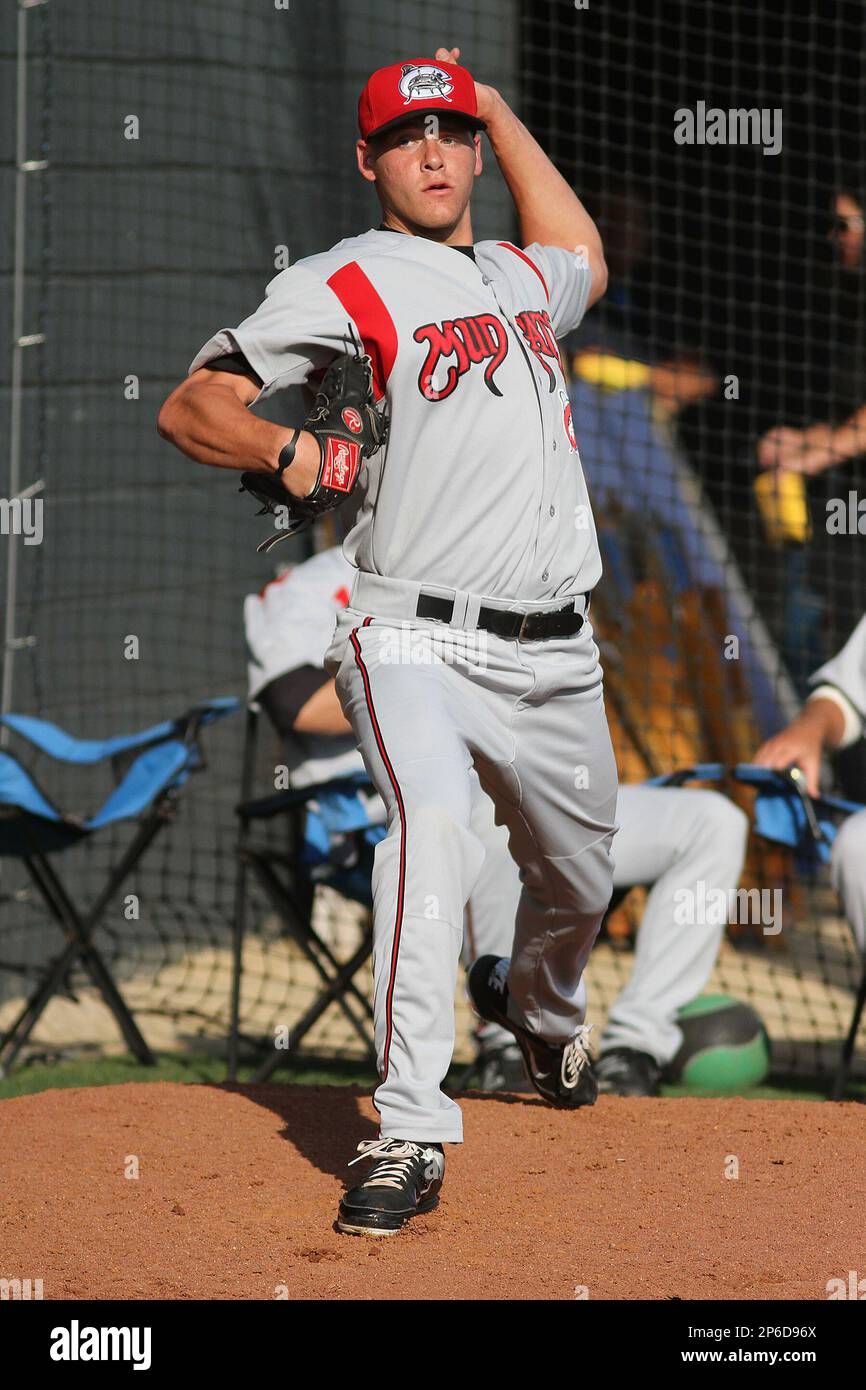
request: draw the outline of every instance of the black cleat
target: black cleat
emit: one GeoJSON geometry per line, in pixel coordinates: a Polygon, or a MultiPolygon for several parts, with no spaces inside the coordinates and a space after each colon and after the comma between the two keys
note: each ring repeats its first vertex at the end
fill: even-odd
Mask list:
{"type": "Polygon", "coordinates": [[[412,1216],[433,1210],[438,1205],[446,1161],[440,1145],[422,1144],[391,1138],[363,1141],[358,1145],[359,1157],[350,1161],[350,1165],[365,1159],[376,1160],[365,1181],[345,1193],[340,1203],[337,1228],[342,1233],[387,1236],[395,1235],[412,1216]]]}
{"type": "Polygon", "coordinates": [[[477,1078],[474,1089],[486,1092],[531,1092],[535,1089],[529,1078],[520,1048],[516,1043],[501,1044],[479,1048],[473,1071],[477,1078]]]}
{"type": "Polygon", "coordinates": [[[509,959],[488,955],[478,959],[468,972],[467,985],[471,1001],[477,1013],[485,1020],[499,1024],[513,1034],[521,1050],[533,1088],[549,1103],[557,1107],[570,1109],[594,1104],[598,1091],[586,1047],[590,1026],[580,1026],[570,1040],[563,1044],[549,1044],[513,1021],[507,1014],[509,959]]]}
{"type": "Polygon", "coordinates": [[[652,1056],[640,1051],[623,1047],[604,1052],[594,1066],[600,1093],[632,1097],[658,1096],[662,1069],[652,1056]]]}

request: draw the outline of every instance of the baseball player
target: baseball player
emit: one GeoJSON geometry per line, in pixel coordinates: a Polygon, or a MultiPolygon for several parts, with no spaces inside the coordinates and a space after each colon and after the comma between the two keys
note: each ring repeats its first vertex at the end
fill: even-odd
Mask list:
{"type": "MultiPolygon", "coordinates": [[[[630,979],[612,1005],[600,1042],[595,1074],[601,1092],[631,1096],[656,1095],[664,1069],[682,1045],[676,1012],[702,992],[711,975],[723,933],[723,921],[685,921],[678,896],[685,887],[697,895],[698,885],[727,895],[740,881],[748,833],[748,818],[722,794],[702,789],[620,785],[617,811],[618,829],[614,887],[625,889],[639,883],[649,887],[630,979]]],[[[284,737],[284,752],[295,787],[364,769],[352,732],[323,664],[337,618],[348,603],[355,570],[336,546],[290,569],[244,601],[250,699],[262,705],[284,737]]],[[[509,954],[520,890],[519,871],[508,853],[504,830],[494,825],[490,800],[478,798],[476,833],[485,845],[485,860],[464,912],[463,959],[467,971],[480,956],[509,954]]],[[[476,1032],[478,1055],[472,1076],[477,1089],[517,1091],[529,1087],[521,1055],[509,1031],[482,1020],[476,1032]]],[[[385,804],[375,795],[366,804],[372,825],[385,823],[385,804]]]]}
{"type": "MultiPolygon", "coordinates": [[[[798,717],[782,731],[764,743],[754,756],[754,762],[780,771],[798,765],[805,774],[807,789],[811,795],[818,796],[821,762],[825,752],[848,748],[863,737],[866,717],[866,619],[864,615],[840,651],[810,677],[812,690],[798,717]]],[[[830,862],[832,883],[840,897],[859,952],[866,952],[866,810],[849,816],[841,825],[833,842],[830,862]]],[[[866,800],[866,787],[862,787],[861,800],[866,800]]]]}
{"type": "Polygon", "coordinates": [[[515,1036],[537,1091],[551,1104],[570,1109],[593,1102],[597,1089],[589,1064],[580,980],[611,893],[617,774],[604,711],[601,669],[587,613],[602,568],[556,343],[604,292],[606,273],[600,238],[580,201],[500,95],[458,65],[459,52],[439,49],[433,59],[413,59],[376,70],[360,95],[357,164],[382,204],[382,224],[284,270],[270,283],[264,303],[236,328],[221,330],[204,345],[160,413],[159,430],[202,463],[280,476],[289,511],[305,519],[356,485],[362,505],[344,549],[357,572],[325,662],[387,815],[387,833],[375,855],[373,961],[379,1138],[362,1142],[354,1162],[372,1160],[366,1176],[342,1198],[337,1225],[344,1232],[388,1235],[437,1205],[444,1175],[444,1144],[462,1142],[462,1111],[441,1089],[455,1043],[453,1004],[465,906],[483,868],[484,847],[472,827],[473,808],[483,788],[507,832],[522,883],[510,958],[478,960],[468,980],[478,1014],[515,1036]],[[469,196],[482,167],[479,130],[485,129],[518,213],[521,242],[473,241],[469,196]],[[377,402],[391,419],[387,439],[355,403],[341,410],[332,367],[349,341],[360,343],[377,402]],[[245,409],[257,399],[324,373],[320,404],[299,431],[275,426],[245,409]],[[215,370],[215,360],[240,353],[239,374],[215,370]]]}

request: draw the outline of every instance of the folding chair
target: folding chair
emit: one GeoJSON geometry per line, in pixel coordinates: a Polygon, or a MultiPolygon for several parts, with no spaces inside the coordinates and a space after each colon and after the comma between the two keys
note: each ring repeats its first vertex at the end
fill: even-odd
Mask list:
{"type": "MultiPolygon", "coordinates": [[[[651,785],[679,786],[691,780],[709,781],[722,779],[727,775],[758,789],[754,807],[755,831],[764,838],[793,849],[798,869],[804,876],[813,877],[819,867],[829,862],[839,819],[866,809],[863,804],[834,796],[810,797],[799,769],[778,771],[750,764],[737,764],[730,768],[718,763],[707,763],[649,780],[651,785]]],[[[862,972],[850,1023],[831,1090],[831,1099],[840,1100],[844,1094],[859,1029],[866,1002],[866,958],[861,963],[862,972]]]]}
{"type": "MultiPolygon", "coordinates": [[[[0,1075],[7,1075],[53,995],[57,994],[73,966],[80,961],[112,1013],[129,1048],[142,1064],[153,1065],[155,1060],[92,937],[109,902],[115,901],[119,887],[138,863],[159,831],[173,819],[179,794],[190,773],[205,767],[199,732],[206,725],[240,710],[240,701],[230,696],[197,704],[180,717],[159,723],[138,733],[99,740],[78,739],[53,724],[32,717],[10,714],[1,721],[42,753],[67,764],[92,765],[110,758],[116,785],[100,809],[90,818],[62,812],[17,757],[7,751],[0,751],[0,855],[22,859],[48,911],[66,937],[66,947],[42,969],[42,979],[6,1033],[0,1036],[0,1075]],[[130,843],[110,870],[104,887],[88,910],[77,907],[47,857],[76,846],[116,822],[138,818],[139,825],[130,843]]],[[[0,970],[17,968],[0,961],[0,970]]]]}
{"type": "Polygon", "coordinates": [[[353,979],[372,954],[372,930],[369,925],[348,961],[341,962],[312,922],[316,887],[324,884],[351,901],[372,910],[371,877],[374,847],[386,834],[384,826],[372,826],[360,793],[371,788],[364,772],[251,800],[258,718],[256,711],[248,710],[241,803],[235,808],[240,822],[238,846],[227,1080],[236,1081],[240,1035],[240,995],[250,872],[322,983],[318,995],[291,1028],[288,1048],[271,1048],[252,1079],[264,1082],[297,1048],[330,1005],[338,1007],[375,1065],[376,1056],[371,1029],[373,1011],[369,1001],[353,979]],[[272,845],[253,843],[253,825],[284,816],[289,837],[286,851],[275,851],[272,845]],[[334,843],[339,836],[348,852],[344,863],[334,857],[334,843]]]}

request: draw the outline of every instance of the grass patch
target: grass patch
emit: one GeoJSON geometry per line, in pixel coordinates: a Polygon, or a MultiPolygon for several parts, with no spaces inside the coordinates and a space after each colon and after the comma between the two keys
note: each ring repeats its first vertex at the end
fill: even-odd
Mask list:
{"type": "MultiPolygon", "coordinates": [[[[163,1081],[193,1083],[223,1084],[227,1078],[225,1058],[202,1053],[176,1054],[158,1054],[156,1066],[143,1066],[131,1055],[38,1062],[17,1066],[10,1075],[0,1078],[0,1100],[50,1089],[112,1085],[134,1082],[144,1084],[163,1081]]],[[[272,1078],[276,1083],[318,1085],[375,1085],[375,1074],[370,1064],[300,1056],[280,1067],[272,1078]]],[[[249,1082],[255,1069],[252,1064],[238,1068],[238,1082],[249,1082]]]]}
{"type": "MultiPolygon", "coordinates": [[[[41,1061],[20,1065],[8,1076],[0,1079],[0,1100],[51,1089],[111,1085],[133,1082],[145,1084],[160,1081],[221,1084],[226,1080],[226,1063],[222,1056],[199,1052],[181,1054],[167,1053],[158,1055],[156,1067],[144,1067],[130,1055],[41,1061]]],[[[347,1061],[301,1056],[279,1067],[271,1080],[278,1084],[325,1085],[356,1085],[372,1090],[376,1084],[376,1076],[370,1064],[364,1061],[347,1061]]],[[[796,1100],[819,1101],[827,1099],[829,1086],[802,1078],[771,1078],[770,1082],[742,1091],[742,1098],[750,1100],[796,1100]]],[[[846,1099],[866,1101],[866,1084],[856,1083],[849,1087],[846,1099]]],[[[677,1098],[695,1094],[680,1086],[664,1086],[661,1094],[666,1097],[677,1098]]],[[[446,1085],[454,1088],[466,1068],[456,1065],[449,1074],[446,1085]]],[[[251,1082],[255,1065],[239,1066],[239,1083],[251,1082]]]]}

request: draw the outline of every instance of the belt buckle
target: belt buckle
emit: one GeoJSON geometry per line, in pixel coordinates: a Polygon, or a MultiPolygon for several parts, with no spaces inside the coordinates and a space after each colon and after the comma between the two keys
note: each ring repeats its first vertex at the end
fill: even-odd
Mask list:
{"type": "Polygon", "coordinates": [[[532,615],[532,614],[528,612],[523,615],[516,639],[519,641],[530,640],[524,637],[524,628],[527,621],[532,615]]]}

